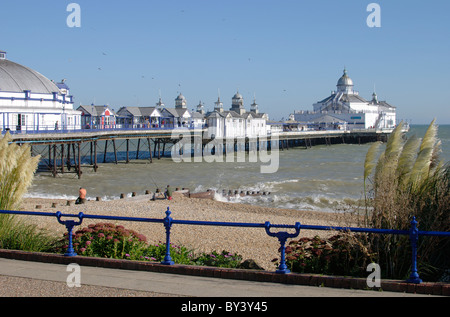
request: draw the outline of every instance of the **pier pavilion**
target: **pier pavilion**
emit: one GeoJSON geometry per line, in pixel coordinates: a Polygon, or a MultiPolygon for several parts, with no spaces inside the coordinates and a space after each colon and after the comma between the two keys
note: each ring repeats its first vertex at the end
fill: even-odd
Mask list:
{"type": "Polygon", "coordinates": [[[358,92],[353,89],[354,85],[353,81],[349,76],[345,68],[343,74],[339,79],[337,83],[337,90],[332,92],[330,96],[318,102],[313,105],[313,111],[295,111],[291,116],[295,120],[299,122],[305,122],[316,125],[317,127],[326,125],[332,121],[341,125],[345,125],[347,129],[368,129],[372,128],[379,129],[391,129],[395,127],[396,123],[396,108],[385,101],[379,101],[375,91],[372,95],[372,99],[369,101],[360,96],[358,92]]]}
{"type": "Polygon", "coordinates": [[[205,121],[207,125],[207,129],[208,136],[221,137],[219,138],[242,137],[252,138],[267,135],[269,126],[266,124],[269,118],[267,114],[259,112],[258,106],[255,98],[249,112],[244,108],[244,100],[241,94],[238,91],[232,98],[232,103],[230,108],[228,111],[224,110],[222,100],[221,102],[220,95],[215,103],[214,111],[210,112],[205,115],[205,121]]]}
{"type": "Polygon", "coordinates": [[[36,71],[7,59],[7,55],[5,51],[0,51],[0,130],[5,131],[19,132],[26,131],[31,131],[35,132],[59,129],[81,129],[81,112],[74,110],[73,105],[73,98],[70,94],[69,88],[64,80],[58,83],[55,83],[36,71]]]}

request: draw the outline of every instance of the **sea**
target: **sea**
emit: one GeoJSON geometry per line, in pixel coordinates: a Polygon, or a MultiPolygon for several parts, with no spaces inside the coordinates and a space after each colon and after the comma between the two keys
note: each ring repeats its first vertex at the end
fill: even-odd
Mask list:
{"type": "MultiPolygon", "coordinates": [[[[47,172],[38,172],[26,196],[33,198],[76,199],[80,187],[87,188],[87,199],[116,200],[123,194],[130,197],[133,192],[142,196],[147,190],[153,192],[158,188],[163,189],[168,185],[174,188],[186,188],[193,192],[204,192],[210,189],[217,191],[216,200],[276,208],[284,208],[298,210],[310,210],[334,212],[344,210],[349,206],[357,204],[364,197],[363,184],[364,162],[370,144],[337,144],[332,146],[320,145],[309,148],[297,147],[278,152],[278,169],[273,173],[261,173],[261,166],[270,164],[261,161],[253,162],[247,157],[244,161],[235,159],[231,162],[208,162],[204,160],[200,162],[174,162],[171,157],[153,158],[153,164],[147,159],[133,160],[127,164],[121,160],[117,163],[100,163],[96,173],[90,166],[82,167],[83,174],[79,180],[75,173],[58,174],[56,178],[47,172]],[[237,195],[221,195],[230,191],[260,192],[260,195],[243,196],[237,195]]],[[[440,159],[444,162],[450,162],[450,125],[440,125],[438,131],[438,138],[442,141],[440,159]]],[[[407,136],[423,137],[429,125],[411,125],[407,136]]]]}

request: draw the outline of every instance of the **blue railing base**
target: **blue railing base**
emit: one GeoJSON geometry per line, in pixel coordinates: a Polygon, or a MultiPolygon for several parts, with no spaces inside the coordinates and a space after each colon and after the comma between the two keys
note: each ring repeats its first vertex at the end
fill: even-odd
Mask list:
{"type": "Polygon", "coordinates": [[[164,224],[166,232],[166,252],[165,257],[161,264],[168,265],[174,265],[174,260],[173,262],[170,253],[170,232],[172,224],[173,219],[170,217],[171,213],[169,206],[166,211],[166,216],[164,220],[164,224]]]}
{"type": "Polygon", "coordinates": [[[291,272],[290,271],[287,267],[285,257],[285,252],[286,248],[285,244],[288,238],[294,238],[298,236],[300,232],[300,228],[301,224],[297,222],[294,227],[296,231],[294,233],[282,232],[278,232],[274,233],[270,232],[270,228],[273,227],[282,227],[286,228],[291,226],[283,225],[271,225],[270,222],[265,222],[265,229],[267,234],[272,237],[277,237],[279,241],[281,246],[280,249],[281,255],[280,264],[277,270],[276,269],[276,273],[281,274],[288,274],[291,272]]]}

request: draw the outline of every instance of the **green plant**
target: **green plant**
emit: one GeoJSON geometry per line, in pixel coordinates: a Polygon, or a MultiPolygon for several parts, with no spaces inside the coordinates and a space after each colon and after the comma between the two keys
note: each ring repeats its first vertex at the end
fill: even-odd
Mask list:
{"type": "MultiPolygon", "coordinates": [[[[143,253],[146,246],[146,237],[132,230],[125,229],[123,226],[109,223],[99,223],[95,224],[92,224],[80,230],[76,231],[73,237],[73,246],[76,253],[80,255],[110,258],[127,259],[139,259],[143,253]]],[[[67,242],[68,241],[66,232],[63,242],[67,242]]],[[[67,244],[63,247],[67,248],[67,244]]]]}
{"type": "Polygon", "coordinates": [[[5,210],[12,210],[19,207],[22,198],[31,184],[33,179],[34,173],[36,171],[40,156],[31,157],[31,153],[30,146],[26,144],[20,146],[14,143],[10,143],[11,139],[9,132],[0,140],[0,177],[1,181],[0,188],[0,209],[5,210]]]}
{"type": "MultiPolygon", "coordinates": [[[[11,138],[8,132],[0,141],[0,210],[13,210],[18,208],[23,197],[32,182],[40,157],[31,157],[30,145],[18,145],[11,142],[11,138]]],[[[40,229],[35,224],[29,224],[13,215],[3,214],[0,217],[0,248],[9,249],[15,249],[29,251],[47,251],[53,247],[57,239],[44,230],[40,229]]]]}
{"type": "MultiPolygon", "coordinates": [[[[73,234],[73,247],[76,253],[83,256],[123,259],[134,260],[160,262],[164,260],[166,253],[166,244],[160,241],[155,244],[147,244],[146,237],[132,230],[125,229],[123,226],[109,223],[97,223],[81,229],[77,231],[73,234]]],[[[202,253],[197,255],[190,249],[184,246],[170,243],[170,255],[173,261],[178,264],[198,265],[224,267],[231,268],[236,268],[240,266],[243,257],[237,254],[232,254],[224,250],[220,254],[216,251],[209,253],[202,253]]],[[[64,252],[67,248],[68,237],[66,232],[64,239],[60,240],[60,247],[54,250],[58,252],[64,252]]]]}
{"type": "MultiPolygon", "coordinates": [[[[437,137],[437,128],[434,119],[421,140],[414,135],[404,142],[403,124],[399,124],[389,138],[384,151],[380,155],[375,165],[374,156],[371,152],[366,157],[366,164],[364,174],[364,181],[370,180],[371,186],[371,197],[366,200],[366,210],[372,211],[366,215],[366,225],[371,227],[404,230],[409,230],[411,219],[414,215],[419,223],[419,230],[428,231],[450,231],[450,167],[439,161],[439,155],[441,142],[437,137]],[[372,176],[373,166],[375,169],[372,176]]],[[[404,278],[409,275],[410,265],[410,249],[408,237],[391,235],[371,235],[371,247],[378,253],[378,260],[384,276],[391,278],[404,278]]],[[[447,239],[432,237],[420,237],[418,251],[419,272],[422,267],[427,278],[434,278],[447,269],[449,264],[450,243],[447,239]]]]}
{"type": "Polygon", "coordinates": [[[194,262],[198,265],[209,266],[229,268],[237,268],[241,266],[242,260],[242,256],[238,254],[233,254],[229,252],[224,250],[220,253],[214,250],[210,253],[203,253],[196,258],[194,262]]]}
{"type": "Polygon", "coordinates": [[[13,215],[5,214],[0,216],[0,249],[10,249],[27,251],[38,252],[44,252],[51,251],[54,247],[58,239],[45,229],[39,229],[35,224],[29,224],[13,215]]]}
{"type": "MultiPolygon", "coordinates": [[[[188,265],[193,263],[194,254],[191,250],[184,246],[174,244],[170,243],[170,255],[173,261],[178,264],[188,264],[188,265]]],[[[140,260],[146,260],[158,262],[162,262],[166,254],[166,244],[160,241],[159,243],[152,245],[148,245],[147,247],[141,256],[140,260]]]]}
{"type": "MultiPolygon", "coordinates": [[[[338,275],[365,276],[367,265],[373,261],[373,255],[368,246],[367,241],[367,236],[362,234],[354,234],[346,232],[342,232],[327,239],[323,239],[318,236],[311,238],[303,238],[291,241],[286,248],[286,262],[291,271],[299,273],[312,273],[338,275]]],[[[273,260],[278,267],[278,258],[273,260]]]]}

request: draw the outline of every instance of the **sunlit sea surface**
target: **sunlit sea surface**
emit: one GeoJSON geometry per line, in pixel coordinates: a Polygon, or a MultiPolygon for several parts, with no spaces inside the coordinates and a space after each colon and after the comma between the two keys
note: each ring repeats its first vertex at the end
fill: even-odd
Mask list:
{"type": "MultiPolygon", "coordinates": [[[[269,207],[286,208],[302,210],[336,211],[349,203],[353,203],[363,198],[363,169],[365,157],[370,145],[339,144],[330,146],[316,146],[307,149],[300,147],[279,152],[279,167],[277,173],[261,174],[261,165],[269,165],[262,162],[250,163],[247,157],[246,162],[219,162],[209,163],[204,161],[200,163],[188,162],[176,163],[169,157],[158,159],[154,158],[151,164],[148,159],[134,160],[127,164],[122,161],[118,164],[110,163],[100,163],[97,173],[89,166],[82,167],[83,174],[80,180],[75,173],[60,174],[55,178],[49,173],[37,173],[26,197],[38,197],[72,199],[76,199],[79,187],[86,187],[89,199],[100,197],[104,200],[118,199],[122,193],[128,195],[135,191],[140,196],[147,190],[154,191],[157,187],[163,189],[170,183],[170,187],[188,188],[192,192],[202,192],[212,188],[221,192],[230,190],[264,192],[270,195],[252,196],[226,198],[218,194],[215,199],[226,201],[238,202],[269,207]]],[[[441,161],[450,162],[450,125],[439,126],[438,136],[442,143],[441,161]]],[[[423,137],[428,126],[412,125],[408,134],[423,137]]]]}

